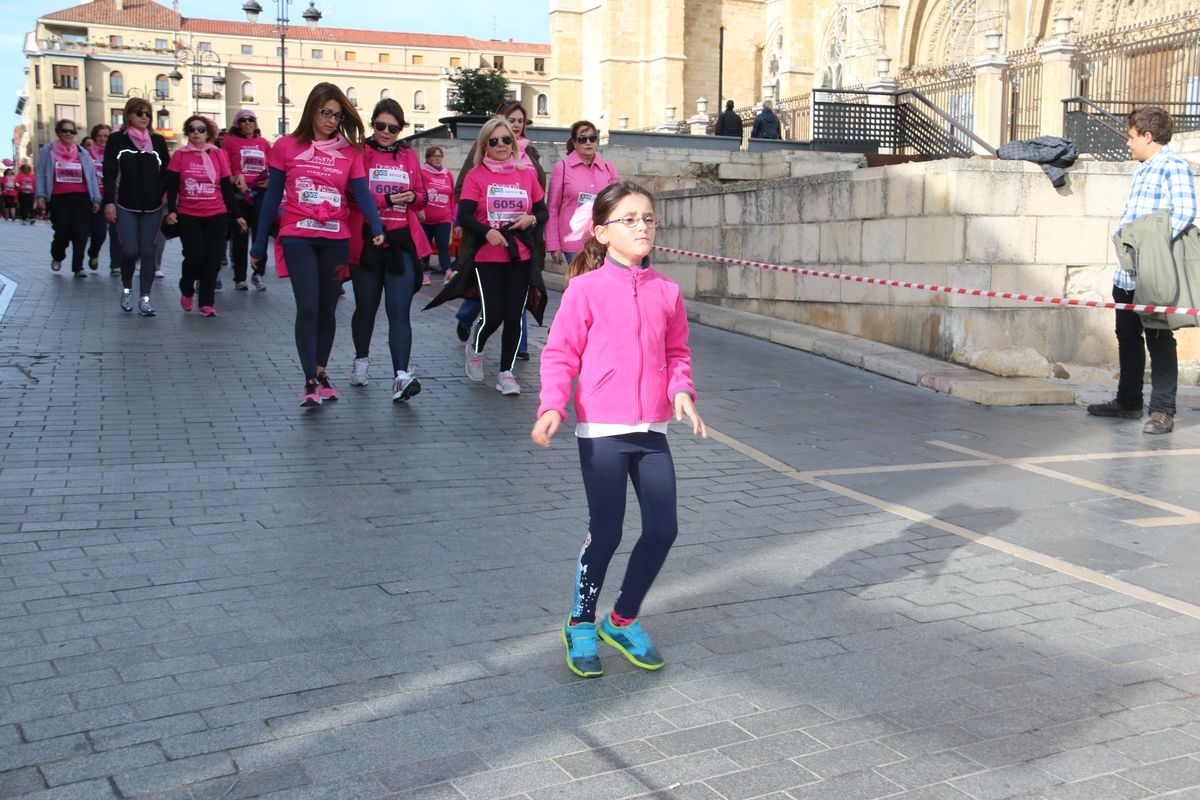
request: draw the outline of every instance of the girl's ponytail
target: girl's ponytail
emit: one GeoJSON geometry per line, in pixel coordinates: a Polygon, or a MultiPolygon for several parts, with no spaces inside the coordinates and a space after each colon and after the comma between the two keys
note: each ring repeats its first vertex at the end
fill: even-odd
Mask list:
{"type": "Polygon", "coordinates": [[[567,271],[567,282],[577,276],[593,270],[601,266],[606,256],[607,248],[593,237],[588,239],[579,253],[571,261],[567,271]]]}

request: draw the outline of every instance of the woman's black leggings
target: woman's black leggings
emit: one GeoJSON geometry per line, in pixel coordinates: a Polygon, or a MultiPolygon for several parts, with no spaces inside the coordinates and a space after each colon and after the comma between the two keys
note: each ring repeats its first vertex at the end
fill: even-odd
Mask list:
{"type": "Polygon", "coordinates": [[[21,192],[18,196],[18,219],[25,221],[32,219],[34,206],[34,194],[21,192]]]}
{"type": "Polygon", "coordinates": [[[364,244],[364,261],[375,265],[371,268],[358,264],[350,266],[356,304],[351,325],[357,358],[367,358],[376,318],[381,298],[386,297],[385,308],[389,324],[389,347],[393,371],[408,371],[412,346],[412,331],[410,317],[410,308],[417,286],[415,278],[416,268],[409,253],[402,248],[393,246],[383,250],[378,257],[367,255],[369,250],[377,247],[368,239],[364,244]]]}
{"type": "Polygon", "coordinates": [[[482,353],[485,345],[491,334],[503,325],[501,345],[501,371],[509,371],[514,368],[522,320],[529,284],[530,260],[516,262],[475,262],[475,270],[483,304],[482,315],[483,321],[474,344],[475,353],[482,353]]]}
{"type": "Polygon", "coordinates": [[[71,246],[71,264],[73,272],[82,271],[88,236],[90,231],[92,208],[91,198],[85,193],[75,193],[54,195],[49,202],[49,210],[53,231],[53,236],[50,249],[52,260],[63,261],[66,257],[67,245],[71,246]]]}
{"type": "Polygon", "coordinates": [[[597,601],[609,563],[621,540],[625,508],[627,481],[631,480],[641,508],[642,533],[633,549],[614,608],[618,615],[633,618],[638,616],[642,602],[664,563],[677,534],[676,483],[672,459],[665,434],[648,432],[595,438],[578,438],[583,479],[589,508],[589,532],[582,547],[578,561],[572,621],[595,622],[597,601]]]}
{"type": "Polygon", "coordinates": [[[106,239],[109,241],[109,267],[119,267],[120,258],[117,233],[115,224],[108,222],[102,208],[92,215],[88,249],[88,258],[98,258],[106,239]]]}
{"type": "Polygon", "coordinates": [[[187,297],[192,297],[196,292],[194,287],[198,281],[199,306],[204,307],[213,306],[215,301],[215,286],[225,243],[225,235],[229,225],[229,217],[224,213],[211,216],[178,215],[178,220],[183,257],[182,276],[179,283],[180,292],[187,297]]]}
{"type": "Polygon", "coordinates": [[[336,329],[336,308],[340,293],[341,284],[336,275],[337,267],[348,262],[349,242],[345,239],[286,236],[280,239],[296,304],[295,339],[299,357],[306,379],[316,377],[318,364],[323,365],[327,363],[333,346],[336,329]]]}
{"type": "MultiPolygon", "coordinates": [[[[232,244],[232,261],[235,281],[243,282],[247,279],[248,251],[256,232],[260,213],[266,192],[256,192],[253,196],[253,202],[246,202],[243,197],[239,194],[239,203],[241,214],[246,220],[249,225],[247,233],[242,233],[236,224],[231,224],[229,231],[232,244]]],[[[259,275],[265,274],[265,263],[259,266],[255,271],[259,275]]]]}

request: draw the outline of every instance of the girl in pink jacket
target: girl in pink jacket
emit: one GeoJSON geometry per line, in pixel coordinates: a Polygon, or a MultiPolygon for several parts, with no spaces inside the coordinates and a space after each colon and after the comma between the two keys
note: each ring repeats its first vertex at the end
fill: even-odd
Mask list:
{"type": "Polygon", "coordinates": [[[658,223],[648,191],[624,181],[604,188],[593,201],[592,237],[571,264],[568,282],[541,359],[542,386],[538,418],[530,436],[545,448],[564,419],[573,381],[577,381],[574,404],[582,472],[589,506],[589,530],[579,556],[573,606],[562,632],[569,670],[585,678],[603,674],[596,643],[601,638],[643,669],[656,670],[666,664],[637,619],[642,601],[658,573],[677,534],[675,471],[665,435],[669,419],[689,418],[693,434],[708,435],[696,410],[686,314],[678,285],[646,265],[658,223]],[[633,550],[614,609],[596,625],[596,605],[609,563],[621,539],[627,482],[632,477],[643,519],[643,532],[633,550]]]}

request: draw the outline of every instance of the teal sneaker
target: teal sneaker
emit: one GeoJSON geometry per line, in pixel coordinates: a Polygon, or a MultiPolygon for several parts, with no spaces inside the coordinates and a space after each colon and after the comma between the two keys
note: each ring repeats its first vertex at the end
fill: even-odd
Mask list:
{"type": "Polygon", "coordinates": [[[647,670],[657,670],[665,666],[665,660],[652,644],[649,637],[642,628],[638,620],[624,627],[618,627],[612,623],[610,615],[606,614],[599,630],[599,638],[617,649],[634,665],[647,670]]]}
{"type": "Polygon", "coordinates": [[[574,673],[584,678],[599,677],[604,673],[597,651],[597,631],[595,623],[580,622],[572,627],[569,618],[563,627],[562,636],[567,652],[567,666],[574,673]]]}

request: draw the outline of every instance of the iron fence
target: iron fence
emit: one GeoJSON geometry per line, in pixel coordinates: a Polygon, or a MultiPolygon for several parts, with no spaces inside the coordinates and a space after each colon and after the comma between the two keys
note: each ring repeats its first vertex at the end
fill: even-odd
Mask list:
{"type": "Polygon", "coordinates": [[[1003,69],[1002,78],[1004,89],[1004,106],[1003,117],[1005,121],[1001,143],[1029,139],[1039,136],[1041,132],[1042,70],[1042,60],[1035,47],[1010,52],[1007,57],[1009,64],[1003,69]]]}
{"type": "Polygon", "coordinates": [[[1078,83],[1077,95],[1088,98],[1110,98],[1149,105],[1180,104],[1182,117],[1200,114],[1200,12],[1193,11],[1138,25],[1119,28],[1080,39],[1080,51],[1072,58],[1078,83]]]}

